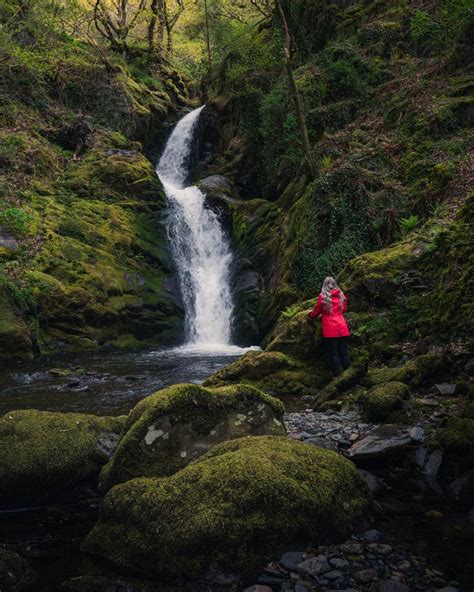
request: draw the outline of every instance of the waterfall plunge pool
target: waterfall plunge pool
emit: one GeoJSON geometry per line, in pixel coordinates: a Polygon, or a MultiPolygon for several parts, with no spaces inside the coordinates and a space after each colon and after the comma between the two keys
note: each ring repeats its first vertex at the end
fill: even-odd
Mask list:
{"type": "Polygon", "coordinates": [[[140,399],[167,386],[182,382],[201,383],[213,373],[250,350],[231,346],[206,344],[205,346],[191,345],[174,348],[132,351],[105,351],[45,357],[33,362],[24,362],[0,369],[0,415],[15,409],[34,409],[54,411],[91,413],[98,415],[114,415],[127,414],[140,399]]]}

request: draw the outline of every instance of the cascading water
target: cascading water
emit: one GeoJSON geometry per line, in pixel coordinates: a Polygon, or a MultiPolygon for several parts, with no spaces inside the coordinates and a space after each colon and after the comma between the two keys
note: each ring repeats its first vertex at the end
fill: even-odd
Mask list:
{"type": "Polygon", "coordinates": [[[189,162],[197,123],[203,106],[189,113],[178,122],[167,143],[156,170],[164,188],[169,203],[170,217],[168,231],[172,252],[176,262],[185,311],[186,335],[188,344],[199,347],[220,349],[230,344],[230,332],[233,307],[230,286],[230,269],[232,256],[229,245],[216,213],[205,206],[205,195],[195,186],[185,186],[189,171],[189,162]]]}

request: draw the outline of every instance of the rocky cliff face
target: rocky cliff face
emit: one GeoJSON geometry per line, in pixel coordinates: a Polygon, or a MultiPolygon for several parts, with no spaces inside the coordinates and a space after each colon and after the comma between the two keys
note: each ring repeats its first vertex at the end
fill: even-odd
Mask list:
{"type": "Polygon", "coordinates": [[[13,67],[1,66],[3,94],[0,121],[0,277],[2,305],[0,328],[0,358],[24,357],[55,350],[91,349],[105,345],[136,346],[145,343],[175,343],[180,340],[183,315],[172,262],[167,250],[164,194],[147,154],[159,144],[179,109],[189,105],[187,90],[178,72],[166,66],[148,64],[144,59],[128,64],[111,54],[106,62],[100,62],[93,47],[76,45],[69,39],[52,39],[54,52],[44,55],[38,64],[40,48],[31,50],[29,61],[22,52],[22,37],[2,40],[1,50],[13,67]]]}

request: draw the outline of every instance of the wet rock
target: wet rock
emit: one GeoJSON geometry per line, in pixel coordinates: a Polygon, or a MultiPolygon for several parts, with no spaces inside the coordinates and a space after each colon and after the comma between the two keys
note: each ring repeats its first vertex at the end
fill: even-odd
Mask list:
{"type": "Polygon", "coordinates": [[[366,584],[371,582],[377,579],[378,575],[376,570],[372,568],[365,569],[355,572],[354,577],[356,581],[362,584],[366,584]]]}
{"type": "Polygon", "coordinates": [[[436,391],[441,395],[446,396],[454,395],[456,386],[455,384],[442,383],[444,384],[436,384],[435,387],[436,391]]]}
{"type": "Polygon", "coordinates": [[[417,426],[413,426],[409,431],[409,435],[411,439],[415,442],[416,442],[420,443],[424,441],[424,431],[421,427],[417,426]]]}
{"type": "Polygon", "coordinates": [[[382,533],[374,528],[363,533],[361,536],[362,539],[370,543],[376,542],[380,540],[382,537],[382,533]]]}
{"type": "Polygon", "coordinates": [[[280,560],[280,564],[282,568],[288,571],[296,571],[299,564],[303,563],[303,554],[300,552],[288,552],[283,555],[280,560]]]}
{"type": "Polygon", "coordinates": [[[359,468],[359,473],[363,476],[366,481],[368,486],[371,493],[375,495],[385,490],[386,486],[384,482],[368,471],[359,468]]]}
{"type": "Polygon", "coordinates": [[[246,588],[244,592],[272,592],[272,588],[266,585],[257,584],[250,587],[246,588]]]}
{"type": "Polygon", "coordinates": [[[331,581],[336,580],[341,577],[343,576],[343,572],[341,570],[335,569],[337,570],[332,570],[328,572],[324,573],[324,577],[328,580],[331,581]]]}
{"type": "Polygon", "coordinates": [[[337,568],[338,569],[346,569],[350,564],[348,560],[338,557],[334,557],[336,558],[330,558],[329,560],[329,564],[333,567],[337,568]]]}
{"type": "Polygon", "coordinates": [[[9,550],[0,547],[0,588],[1,592],[20,592],[24,590],[36,579],[36,575],[26,560],[17,554],[9,550]]]}
{"type": "Polygon", "coordinates": [[[425,462],[426,456],[426,448],[422,446],[421,446],[416,449],[415,454],[415,461],[417,465],[421,468],[423,467],[425,462]]]}
{"type": "Polygon", "coordinates": [[[389,456],[402,450],[411,442],[407,429],[391,425],[385,425],[374,430],[362,439],[355,443],[348,451],[348,456],[355,461],[359,460],[389,456]]]}
{"type": "Polygon", "coordinates": [[[436,450],[431,453],[427,462],[423,470],[424,474],[430,477],[436,477],[436,476],[441,465],[443,459],[443,455],[440,450],[436,450]]]}
{"type": "Polygon", "coordinates": [[[315,578],[320,575],[326,572],[330,571],[331,568],[325,555],[319,555],[309,559],[299,564],[297,570],[300,575],[304,577],[315,578]]]}

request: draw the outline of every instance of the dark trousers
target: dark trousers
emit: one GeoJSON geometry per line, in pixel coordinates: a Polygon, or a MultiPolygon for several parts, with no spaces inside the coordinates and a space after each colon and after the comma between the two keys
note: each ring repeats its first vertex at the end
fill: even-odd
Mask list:
{"type": "Polygon", "coordinates": [[[348,353],[348,337],[339,337],[337,338],[325,338],[325,343],[329,358],[332,373],[335,377],[340,375],[342,371],[347,369],[350,365],[350,359],[348,353]]]}

